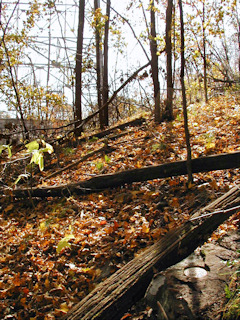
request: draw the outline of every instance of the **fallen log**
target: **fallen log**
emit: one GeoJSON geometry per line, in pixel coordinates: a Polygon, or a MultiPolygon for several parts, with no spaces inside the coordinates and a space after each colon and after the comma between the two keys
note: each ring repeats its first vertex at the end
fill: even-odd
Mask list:
{"type": "MultiPolygon", "coordinates": [[[[147,249],[99,285],[74,307],[63,318],[63,320],[93,320],[119,320],[124,313],[134,304],[143,297],[150,282],[154,274],[154,270],[161,271],[185,258],[190,254],[208,238],[216,228],[233,214],[240,211],[240,189],[236,187],[218,200],[219,207],[223,202],[227,208],[226,199],[237,193],[238,199],[238,206],[231,208],[221,210],[214,214],[210,217],[204,218],[200,224],[201,219],[197,220],[189,221],[176,229],[170,232],[156,243],[147,249]]],[[[206,207],[207,211],[211,208],[215,208],[216,202],[206,207]]],[[[204,209],[197,213],[203,217],[204,209]]]]}
{"type": "Polygon", "coordinates": [[[102,131],[94,133],[86,137],[84,137],[78,138],[78,142],[81,141],[85,141],[95,137],[96,138],[102,138],[112,133],[116,130],[118,129],[121,130],[125,129],[126,127],[135,126],[139,126],[143,124],[146,120],[145,118],[141,117],[140,117],[118,125],[112,127],[102,131]]]}
{"type": "MultiPolygon", "coordinates": [[[[156,166],[142,167],[144,168],[128,170],[112,174],[99,175],[90,179],[71,184],[63,184],[58,186],[42,187],[27,189],[17,189],[12,191],[12,196],[19,198],[23,198],[31,196],[36,197],[63,196],[68,196],[74,193],[81,194],[85,194],[102,190],[104,189],[117,187],[128,183],[139,182],[155,179],[188,174],[187,173],[187,168],[186,161],[176,161],[178,162],[167,163],[156,166]]],[[[192,172],[195,173],[234,168],[238,168],[240,165],[240,152],[233,152],[235,153],[215,155],[193,159],[192,162],[192,172]]],[[[9,190],[7,190],[7,194],[9,195],[9,190]]]]}

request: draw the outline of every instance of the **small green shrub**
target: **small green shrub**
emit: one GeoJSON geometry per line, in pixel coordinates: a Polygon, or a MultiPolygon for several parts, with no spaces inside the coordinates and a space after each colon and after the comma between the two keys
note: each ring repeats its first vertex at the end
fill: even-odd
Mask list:
{"type": "Polygon", "coordinates": [[[240,262],[239,260],[235,260],[232,262],[230,261],[229,265],[236,264],[237,264],[238,268],[237,271],[232,274],[230,284],[225,286],[225,294],[228,301],[226,305],[224,307],[222,319],[225,320],[233,320],[240,319],[240,262]]]}

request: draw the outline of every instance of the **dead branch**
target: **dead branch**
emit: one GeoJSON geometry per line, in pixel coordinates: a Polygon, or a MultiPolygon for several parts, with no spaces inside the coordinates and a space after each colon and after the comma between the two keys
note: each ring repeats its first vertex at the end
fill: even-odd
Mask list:
{"type": "MultiPolygon", "coordinates": [[[[59,186],[42,187],[34,188],[30,190],[32,197],[42,197],[70,195],[73,193],[82,194],[103,190],[109,188],[114,188],[128,183],[139,182],[155,179],[164,178],[173,176],[186,175],[187,173],[187,168],[186,161],[176,161],[178,162],[167,163],[156,166],[142,167],[144,168],[128,170],[116,173],[100,175],[87,180],[76,183],[59,185],[59,186]]],[[[192,160],[192,173],[204,172],[234,168],[238,168],[240,165],[240,151],[232,153],[208,156],[195,159],[192,160]]],[[[12,195],[17,198],[24,198],[29,196],[29,189],[17,189],[12,191],[12,195]]]]}
{"type": "Polygon", "coordinates": [[[73,129],[68,131],[65,135],[58,139],[54,140],[54,142],[59,142],[63,140],[65,138],[71,133],[73,133],[78,130],[82,128],[87,123],[100,112],[114,100],[119,92],[129,83],[133,80],[135,79],[139,72],[148,67],[151,63],[152,62],[148,62],[143,66],[141,67],[137,70],[114,92],[110,99],[99,109],[95,112],[90,115],[79,123],[79,125],[74,128],[73,129]]]}

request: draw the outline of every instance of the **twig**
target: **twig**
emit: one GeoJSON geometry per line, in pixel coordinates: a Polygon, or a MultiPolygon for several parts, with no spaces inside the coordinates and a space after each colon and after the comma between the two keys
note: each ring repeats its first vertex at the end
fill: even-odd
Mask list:
{"type": "Polygon", "coordinates": [[[111,97],[102,107],[95,112],[91,114],[87,117],[81,121],[80,120],[76,121],[79,122],[79,125],[74,128],[75,129],[70,130],[64,135],[60,138],[53,141],[50,143],[58,142],[62,140],[68,136],[69,134],[74,132],[79,129],[80,129],[89,121],[93,118],[114,100],[119,92],[130,82],[135,79],[139,72],[148,67],[151,63],[152,62],[147,62],[146,64],[142,66],[131,75],[119,88],[114,91],[111,97]]]}
{"type": "Polygon", "coordinates": [[[157,301],[157,304],[159,308],[162,313],[165,320],[169,320],[169,319],[163,307],[159,301],[157,301]]]}
{"type": "Polygon", "coordinates": [[[16,162],[26,160],[30,158],[32,156],[30,155],[22,158],[20,158],[10,161],[4,163],[5,165],[12,164],[16,162]]]}
{"type": "Polygon", "coordinates": [[[108,149],[105,148],[107,147],[105,146],[88,154],[84,156],[80,159],[73,163],[72,163],[57,171],[56,171],[44,178],[44,180],[49,179],[57,175],[62,172],[72,168],[73,167],[84,161],[89,158],[96,154],[104,151],[108,149]]]}
{"type": "Polygon", "coordinates": [[[193,221],[203,218],[210,216],[211,216],[219,214],[227,214],[232,212],[233,214],[234,212],[239,210],[240,212],[240,205],[237,206],[235,206],[235,207],[224,210],[219,210],[209,213],[201,215],[200,216],[189,219],[189,221],[193,221]]]}

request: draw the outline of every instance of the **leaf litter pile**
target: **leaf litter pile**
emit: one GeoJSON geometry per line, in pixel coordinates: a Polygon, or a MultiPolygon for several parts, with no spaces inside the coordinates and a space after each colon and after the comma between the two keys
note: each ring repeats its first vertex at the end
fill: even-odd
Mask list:
{"type": "MultiPolygon", "coordinates": [[[[56,198],[14,200],[8,197],[2,197],[0,201],[0,247],[0,314],[2,319],[26,319],[37,320],[58,319],[66,313],[98,284],[125,264],[141,251],[148,247],[169,231],[188,219],[195,212],[224,193],[239,181],[239,169],[194,174],[194,186],[188,191],[186,176],[148,181],[82,196],[72,195],[68,197],[56,198]]],[[[88,179],[96,175],[116,172],[124,170],[186,159],[183,120],[180,110],[175,122],[156,125],[149,119],[140,126],[115,131],[113,135],[100,139],[92,138],[80,143],[77,147],[59,147],[45,162],[45,169],[40,173],[37,167],[30,182],[35,186],[51,186],[88,179]],[[51,178],[46,178],[54,172],[94,151],[92,156],[69,169],[62,172],[51,178]],[[97,152],[107,141],[113,150],[108,153],[97,152]]],[[[189,109],[189,124],[193,157],[197,157],[228,152],[239,151],[240,125],[240,95],[236,95],[214,97],[207,105],[192,105],[189,109]]],[[[11,187],[19,174],[23,173],[24,166],[13,160],[24,157],[24,150],[9,159],[1,157],[1,181],[3,185],[11,187]]],[[[235,215],[215,232],[212,238],[217,238],[232,228],[236,228],[239,222],[239,215],[235,215]]],[[[15,188],[29,186],[29,182],[22,181],[15,188]]],[[[138,319],[147,319],[147,315],[141,315],[138,319]]]]}

